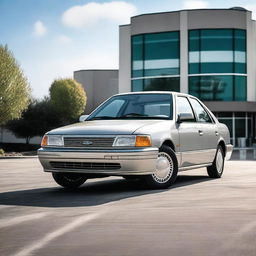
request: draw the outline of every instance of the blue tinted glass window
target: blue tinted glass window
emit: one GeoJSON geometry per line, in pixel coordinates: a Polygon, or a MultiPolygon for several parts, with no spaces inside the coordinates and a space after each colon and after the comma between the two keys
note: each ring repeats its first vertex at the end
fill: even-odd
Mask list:
{"type": "Polygon", "coordinates": [[[235,51],[246,51],[246,31],[244,30],[240,30],[236,29],[235,31],[234,29],[234,35],[235,33],[234,37],[235,43],[234,41],[235,51]]]}
{"type": "Polygon", "coordinates": [[[218,76],[197,76],[189,77],[189,93],[197,97],[202,100],[207,101],[242,101],[246,100],[247,96],[246,76],[228,76],[220,75],[218,76]]]}
{"type": "Polygon", "coordinates": [[[200,40],[200,30],[193,30],[189,31],[189,51],[199,51],[200,47],[199,48],[200,40]]]}
{"type": "Polygon", "coordinates": [[[139,77],[143,76],[143,36],[141,35],[137,35],[139,36],[133,36],[132,39],[132,77],[139,77]]]}
{"type": "Polygon", "coordinates": [[[238,29],[204,29],[200,30],[189,30],[189,74],[212,73],[246,73],[246,31],[238,29]]]}
{"type": "Polygon", "coordinates": [[[137,80],[132,80],[132,91],[135,92],[139,91],[143,91],[143,79],[135,79],[137,80]]]}
{"type": "Polygon", "coordinates": [[[132,77],[162,76],[165,75],[175,75],[179,74],[180,59],[179,36],[179,32],[165,32],[163,33],[157,33],[141,35],[133,36],[132,39],[132,77]]]}
{"type": "Polygon", "coordinates": [[[231,52],[233,49],[233,31],[230,29],[211,29],[207,30],[201,30],[201,43],[200,41],[201,47],[201,51],[215,51],[217,50],[226,51],[230,50],[231,52]]]}
{"type": "Polygon", "coordinates": [[[147,91],[175,91],[179,92],[180,90],[180,81],[179,77],[172,77],[168,78],[156,78],[144,79],[144,90],[147,91]]]}
{"type": "Polygon", "coordinates": [[[243,76],[234,76],[234,93],[235,91],[234,100],[237,101],[246,101],[247,97],[247,77],[243,76]]]}

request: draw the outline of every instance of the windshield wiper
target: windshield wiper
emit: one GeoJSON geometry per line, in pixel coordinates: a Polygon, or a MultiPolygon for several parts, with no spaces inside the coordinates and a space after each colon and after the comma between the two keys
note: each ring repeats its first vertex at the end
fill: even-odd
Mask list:
{"type": "Polygon", "coordinates": [[[126,114],[121,116],[118,118],[132,117],[148,117],[148,115],[136,113],[128,113],[126,114]]]}
{"type": "Polygon", "coordinates": [[[110,119],[115,119],[118,117],[104,116],[100,116],[98,117],[94,117],[90,119],[86,120],[86,121],[97,120],[110,119]]]}

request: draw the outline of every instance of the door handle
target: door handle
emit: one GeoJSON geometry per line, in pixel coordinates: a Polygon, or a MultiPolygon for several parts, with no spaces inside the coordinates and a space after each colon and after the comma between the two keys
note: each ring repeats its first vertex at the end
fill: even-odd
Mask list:
{"type": "Polygon", "coordinates": [[[203,131],[202,130],[198,130],[199,136],[203,136],[203,131]]]}
{"type": "Polygon", "coordinates": [[[219,134],[219,132],[217,131],[215,131],[216,136],[220,135],[219,134]]]}

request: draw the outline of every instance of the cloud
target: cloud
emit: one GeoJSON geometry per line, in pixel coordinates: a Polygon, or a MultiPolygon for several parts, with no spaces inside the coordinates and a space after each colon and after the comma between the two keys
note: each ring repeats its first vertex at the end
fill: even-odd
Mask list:
{"type": "Polygon", "coordinates": [[[201,9],[206,8],[210,5],[209,4],[207,1],[199,0],[188,0],[183,3],[183,8],[186,9],[201,9]]]}
{"type": "Polygon", "coordinates": [[[245,5],[244,8],[250,11],[252,11],[252,18],[255,19],[256,19],[256,4],[247,4],[249,5],[245,5]]]}
{"type": "Polygon", "coordinates": [[[38,21],[34,23],[34,31],[35,35],[40,37],[45,35],[47,33],[47,29],[45,25],[39,20],[38,21]]]}
{"type": "Polygon", "coordinates": [[[80,5],[74,6],[64,12],[62,16],[62,21],[65,26],[76,28],[80,28],[90,26],[95,24],[99,22],[99,21],[108,20],[120,23],[128,23],[131,16],[135,15],[137,11],[136,7],[129,3],[122,1],[112,1],[114,2],[100,3],[91,2],[84,5],[80,5]]]}
{"type": "Polygon", "coordinates": [[[72,42],[72,39],[69,37],[65,35],[59,35],[56,37],[56,41],[59,43],[64,44],[68,44],[72,42]]]}

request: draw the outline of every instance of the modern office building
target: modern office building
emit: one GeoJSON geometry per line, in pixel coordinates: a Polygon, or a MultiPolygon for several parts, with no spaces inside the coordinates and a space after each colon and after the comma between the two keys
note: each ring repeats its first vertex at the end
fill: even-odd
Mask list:
{"type": "Polygon", "coordinates": [[[74,79],[83,85],[87,95],[87,102],[85,112],[87,114],[91,113],[97,106],[105,100],[113,95],[118,93],[118,70],[108,69],[103,69],[99,70],[80,70],[74,72],[74,79]]]}
{"type": "Polygon", "coordinates": [[[238,7],[227,9],[207,9],[185,10],[170,12],[144,14],[132,17],[130,25],[120,25],[119,34],[119,72],[115,70],[83,70],[74,72],[74,78],[84,85],[88,95],[88,105],[86,113],[94,109],[97,105],[110,96],[117,93],[135,91],[162,90],[178,91],[191,94],[199,98],[214,112],[218,119],[229,127],[233,144],[237,147],[250,147],[255,140],[256,134],[256,21],[252,20],[251,11],[238,7]]]}
{"type": "Polygon", "coordinates": [[[191,94],[202,100],[216,115],[221,122],[226,123],[230,130],[233,144],[237,146],[251,146],[256,135],[256,27],[256,23],[251,17],[251,12],[242,8],[236,7],[228,9],[207,9],[187,10],[139,15],[131,18],[131,24],[120,26],[119,49],[119,92],[158,90],[172,90],[191,94]]]}

